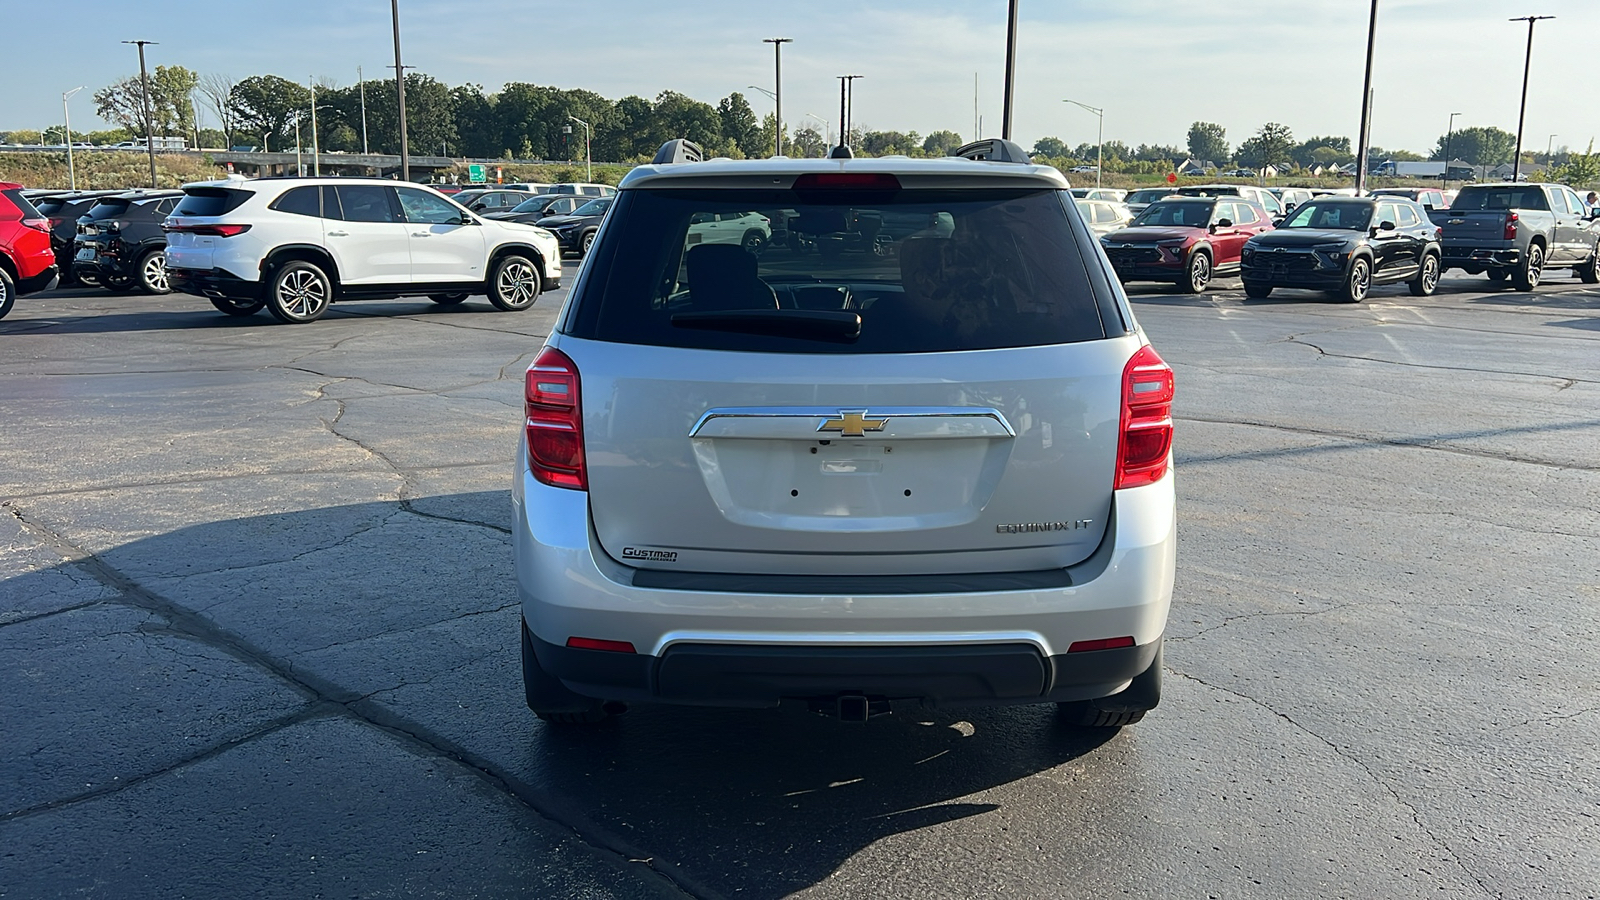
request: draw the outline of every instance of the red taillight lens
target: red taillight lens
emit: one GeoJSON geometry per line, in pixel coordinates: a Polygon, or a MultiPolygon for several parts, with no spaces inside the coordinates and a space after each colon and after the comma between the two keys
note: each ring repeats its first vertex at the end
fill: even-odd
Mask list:
{"type": "Polygon", "coordinates": [[[50,220],[43,218],[30,218],[22,218],[20,221],[21,226],[27,228],[49,234],[51,228],[51,224],[50,220]]]}
{"type": "Polygon", "coordinates": [[[1130,359],[1124,370],[1120,440],[1114,488],[1119,489],[1151,484],[1161,479],[1166,473],[1173,432],[1171,406],[1175,391],[1174,373],[1151,346],[1145,345],[1130,359]]]}
{"type": "Polygon", "coordinates": [[[1508,241],[1517,240],[1519,216],[1518,212],[1507,212],[1503,239],[1508,241]]]}
{"type": "Polygon", "coordinates": [[[564,354],[553,348],[545,348],[526,374],[525,405],[525,424],[531,474],[541,482],[553,486],[577,490],[587,490],[587,481],[582,432],[579,373],[574,363],[564,354]]]}
{"type": "Polygon", "coordinates": [[[209,224],[205,225],[164,225],[164,230],[170,233],[175,232],[184,232],[199,235],[222,237],[232,237],[249,231],[252,226],[248,224],[209,224]]]}
{"type": "Polygon", "coordinates": [[[568,648],[627,653],[632,654],[637,652],[630,642],[578,637],[569,637],[566,644],[568,648]]]}
{"type": "Polygon", "coordinates": [[[900,184],[896,175],[885,173],[839,173],[812,173],[800,175],[794,182],[793,189],[797,191],[824,189],[841,189],[895,191],[900,190],[900,184]]]}
{"type": "Polygon", "coordinates": [[[1072,642],[1068,649],[1068,653],[1095,651],[1131,647],[1135,646],[1135,640],[1132,636],[1072,642]]]}

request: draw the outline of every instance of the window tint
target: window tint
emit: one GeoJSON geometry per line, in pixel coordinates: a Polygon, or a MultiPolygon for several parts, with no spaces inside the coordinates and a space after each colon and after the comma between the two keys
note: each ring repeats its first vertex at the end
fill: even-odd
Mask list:
{"type": "Polygon", "coordinates": [[[713,190],[638,190],[624,194],[597,253],[628,264],[592,264],[575,307],[574,330],[580,336],[619,342],[712,349],[813,353],[886,353],[946,351],[1067,343],[1105,337],[1099,305],[1061,198],[1053,191],[905,191],[874,193],[713,190]],[[860,337],[843,341],[809,339],[781,319],[760,331],[716,330],[717,314],[765,316],[787,310],[832,312],[860,316],[860,337]],[[767,230],[773,217],[788,218],[787,239],[762,241],[750,250],[742,228],[718,229],[695,219],[743,215],[751,226],[767,230]]]}
{"type": "Polygon", "coordinates": [[[1397,225],[1401,228],[1409,228],[1416,227],[1422,223],[1413,208],[1407,205],[1397,205],[1396,210],[1398,218],[1395,220],[1397,225]]]}
{"type": "Polygon", "coordinates": [[[1391,202],[1380,203],[1377,207],[1375,222],[1379,224],[1386,222],[1398,224],[1397,220],[1398,216],[1397,209],[1397,205],[1391,202]]]}
{"type": "Polygon", "coordinates": [[[345,220],[355,222],[398,222],[390,201],[390,188],[376,185],[337,185],[336,191],[345,220]]]}
{"type": "Polygon", "coordinates": [[[1165,200],[1150,204],[1134,221],[1132,225],[1205,227],[1210,221],[1215,203],[1211,201],[1195,200],[1181,201],[1165,200]]]}
{"type": "Polygon", "coordinates": [[[1235,225],[1249,225],[1257,223],[1260,219],[1255,207],[1247,203],[1236,203],[1235,206],[1236,217],[1234,219],[1235,225]]]}
{"type": "Polygon", "coordinates": [[[1461,189],[1451,209],[1469,211],[1526,209],[1544,210],[1548,208],[1543,190],[1537,186],[1469,187],[1461,189]]]}
{"type": "Polygon", "coordinates": [[[271,208],[277,211],[300,215],[333,219],[340,219],[337,201],[333,186],[312,186],[292,188],[272,204],[271,208]]]}
{"type": "Polygon", "coordinates": [[[224,188],[195,187],[187,189],[185,195],[180,201],[175,211],[175,215],[184,216],[210,217],[222,215],[235,209],[253,195],[252,191],[224,188]]]}
{"type": "Polygon", "coordinates": [[[584,202],[573,211],[573,215],[585,216],[602,215],[609,209],[614,201],[610,198],[602,198],[584,202]]]}
{"type": "Polygon", "coordinates": [[[97,202],[86,214],[87,218],[94,220],[111,219],[125,214],[130,206],[130,201],[126,199],[107,199],[97,202]]]}
{"type": "Polygon", "coordinates": [[[408,222],[420,224],[459,224],[462,220],[462,211],[454,204],[442,198],[420,190],[399,188],[398,193],[408,222]]]}

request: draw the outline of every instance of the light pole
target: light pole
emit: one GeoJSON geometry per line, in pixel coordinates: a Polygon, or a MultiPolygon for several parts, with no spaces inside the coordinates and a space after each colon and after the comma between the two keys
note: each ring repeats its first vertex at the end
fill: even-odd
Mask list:
{"type": "Polygon", "coordinates": [[[1012,135],[1015,59],[1019,0],[1009,0],[1007,27],[1007,44],[1006,51],[1002,139],[1010,140],[1012,135]]]}
{"type": "Polygon", "coordinates": [[[1520,182],[1520,167],[1529,77],[1531,70],[1531,56],[1533,45],[1534,27],[1538,21],[1556,18],[1553,16],[1526,16],[1511,19],[1507,21],[1526,21],[1528,25],[1528,37],[1525,61],[1525,68],[1515,152],[1513,163],[1513,182],[1520,182]]]}
{"type": "Polygon", "coordinates": [[[1547,150],[1545,163],[1547,170],[1553,163],[1552,157],[1553,149],[1553,141],[1557,134],[1551,134],[1547,143],[1547,150]]]}
{"type": "Polygon", "coordinates": [[[1363,103],[1358,136],[1356,186],[1357,196],[1365,194],[1367,171],[1367,158],[1370,147],[1370,122],[1372,91],[1372,75],[1379,0],[1371,0],[1371,6],[1365,68],[1364,84],[1362,93],[1363,103]]]}
{"type": "Polygon", "coordinates": [[[145,61],[144,46],[158,42],[143,40],[122,41],[122,43],[137,45],[140,64],[142,104],[146,126],[147,150],[152,188],[157,187],[157,180],[153,139],[153,118],[150,103],[148,74],[145,61]]]}
{"type": "Polygon", "coordinates": [[[395,62],[398,102],[398,114],[400,145],[401,179],[410,182],[409,155],[404,80],[404,68],[401,55],[400,28],[398,17],[398,0],[391,0],[395,62]]]}
{"type": "Polygon", "coordinates": [[[776,101],[776,96],[775,92],[756,85],[747,85],[747,89],[752,90],[756,90],[770,99],[776,101]]]}
{"type": "Polygon", "coordinates": [[[762,41],[773,44],[775,53],[775,90],[774,94],[775,110],[775,156],[783,156],[783,123],[781,111],[781,92],[782,88],[781,73],[781,48],[783,44],[793,42],[791,38],[769,38],[762,41]]]}
{"type": "MultiPolygon", "coordinates": [[[[568,119],[585,127],[586,182],[592,182],[591,142],[592,132],[590,124],[583,120],[569,114],[568,119]]],[[[572,130],[570,124],[563,127],[565,133],[570,134],[572,130]]]]}
{"type": "Polygon", "coordinates": [[[320,177],[320,155],[317,118],[317,109],[315,93],[315,79],[309,79],[312,126],[313,160],[313,175],[320,177]]]}
{"type": "Polygon", "coordinates": [[[70,97],[85,89],[83,85],[62,94],[64,118],[65,138],[69,167],[69,186],[72,190],[76,190],[74,165],[70,126],[70,113],[68,107],[68,101],[70,97]]]}
{"type": "Polygon", "coordinates": [[[1463,113],[1458,112],[1451,112],[1449,119],[1444,154],[1445,167],[1442,182],[1442,187],[1448,188],[1451,157],[1451,147],[1453,135],[1453,123],[1455,118],[1463,113]]]}
{"type": "Polygon", "coordinates": [[[1063,102],[1071,103],[1096,115],[1099,119],[1099,143],[1097,149],[1097,188],[1102,185],[1103,171],[1103,109],[1094,107],[1074,100],[1064,99],[1063,102]]]}
{"type": "Polygon", "coordinates": [[[805,118],[812,119],[816,121],[824,126],[824,138],[828,146],[832,146],[832,141],[831,122],[815,114],[808,112],[804,114],[805,118]]]}
{"type": "Polygon", "coordinates": [[[358,65],[358,79],[362,125],[362,130],[363,154],[369,154],[364,82],[364,77],[362,73],[362,67],[358,65]]]}

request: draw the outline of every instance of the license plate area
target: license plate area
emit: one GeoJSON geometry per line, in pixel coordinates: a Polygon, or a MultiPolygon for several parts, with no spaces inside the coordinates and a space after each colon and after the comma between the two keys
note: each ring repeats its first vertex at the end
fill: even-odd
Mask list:
{"type": "Polygon", "coordinates": [[[95,248],[91,247],[82,247],[77,250],[74,258],[77,261],[93,261],[97,256],[97,252],[95,248]]]}

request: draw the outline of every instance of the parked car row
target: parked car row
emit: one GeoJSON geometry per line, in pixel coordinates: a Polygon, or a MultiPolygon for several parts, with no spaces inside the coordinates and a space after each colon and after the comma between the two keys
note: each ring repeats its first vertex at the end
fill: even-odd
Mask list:
{"type": "Polygon", "coordinates": [[[32,204],[25,195],[20,184],[0,181],[0,319],[9,313],[20,295],[47,289],[55,281],[57,268],[51,247],[49,222],[32,204]]]}

